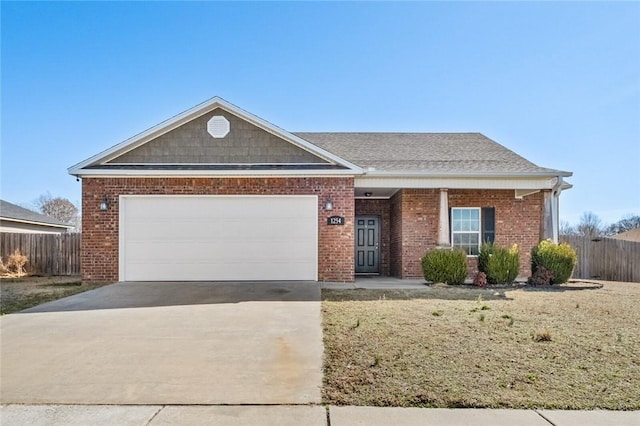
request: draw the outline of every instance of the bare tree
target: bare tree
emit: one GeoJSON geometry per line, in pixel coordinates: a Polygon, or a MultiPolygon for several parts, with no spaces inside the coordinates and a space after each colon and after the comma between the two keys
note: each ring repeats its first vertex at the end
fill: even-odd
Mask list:
{"type": "Polygon", "coordinates": [[[604,227],[600,218],[594,213],[589,211],[583,213],[578,224],[576,228],[578,234],[581,235],[593,238],[602,235],[604,231],[604,227]]]}
{"type": "Polygon", "coordinates": [[[78,220],[78,208],[67,199],[59,197],[52,197],[50,193],[47,193],[40,196],[36,202],[36,205],[41,213],[59,220],[68,224],[76,225],[78,220]]]}
{"type": "Polygon", "coordinates": [[[560,235],[577,235],[577,231],[576,228],[566,221],[561,221],[560,225],[559,230],[560,235]]]}
{"type": "Polygon", "coordinates": [[[640,215],[627,215],[617,222],[607,227],[605,231],[605,235],[614,235],[631,230],[631,229],[640,228],[640,215]]]}

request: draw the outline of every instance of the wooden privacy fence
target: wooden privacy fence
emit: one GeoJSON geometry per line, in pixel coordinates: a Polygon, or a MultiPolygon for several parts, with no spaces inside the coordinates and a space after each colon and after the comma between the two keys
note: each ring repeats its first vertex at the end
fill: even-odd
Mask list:
{"type": "Polygon", "coordinates": [[[52,275],[80,275],[81,233],[49,234],[5,233],[0,233],[0,255],[5,262],[7,257],[17,249],[29,258],[26,267],[27,271],[35,274],[52,275]]]}
{"type": "Polygon", "coordinates": [[[572,246],[577,252],[578,261],[573,274],[573,278],[598,279],[615,281],[640,282],[640,242],[629,241],[602,237],[595,238],[580,236],[566,236],[560,236],[560,242],[565,242],[572,246]]]}

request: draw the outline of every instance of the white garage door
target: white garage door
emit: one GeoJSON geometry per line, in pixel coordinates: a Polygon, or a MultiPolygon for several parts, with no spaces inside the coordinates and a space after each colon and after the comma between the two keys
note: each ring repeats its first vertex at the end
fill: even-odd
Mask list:
{"type": "Polygon", "coordinates": [[[121,281],[288,280],[317,280],[317,196],[120,196],[120,211],[119,272],[121,281]]]}

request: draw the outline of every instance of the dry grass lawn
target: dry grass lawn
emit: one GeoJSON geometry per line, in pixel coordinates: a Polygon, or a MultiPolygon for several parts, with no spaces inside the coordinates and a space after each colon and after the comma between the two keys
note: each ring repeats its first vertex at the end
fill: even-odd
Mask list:
{"type": "Polygon", "coordinates": [[[82,285],[80,277],[76,276],[58,276],[48,277],[27,276],[19,278],[2,278],[0,281],[0,315],[16,312],[27,308],[89,290],[102,286],[103,284],[82,285]]]}
{"type": "Polygon", "coordinates": [[[323,290],[323,319],[325,354],[324,403],[346,405],[446,407],[477,407],[640,410],[640,284],[605,282],[601,289],[531,289],[501,290],[461,288],[438,286],[413,291],[351,290],[323,290]]]}

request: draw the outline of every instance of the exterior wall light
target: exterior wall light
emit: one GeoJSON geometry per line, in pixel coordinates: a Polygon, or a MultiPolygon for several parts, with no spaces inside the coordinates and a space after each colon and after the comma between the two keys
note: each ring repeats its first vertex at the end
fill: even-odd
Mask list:
{"type": "Polygon", "coordinates": [[[104,199],[100,202],[99,208],[101,211],[105,211],[108,210],[109,205],[109,201],[107,196],[105,195],[104,199]]]}
{"type": "Polygon", "coordinates": [[[324,206],[325,210],[329,211],[333,210],[333,203],[331,199],[332,198],[328,198],[324,206]]]}

